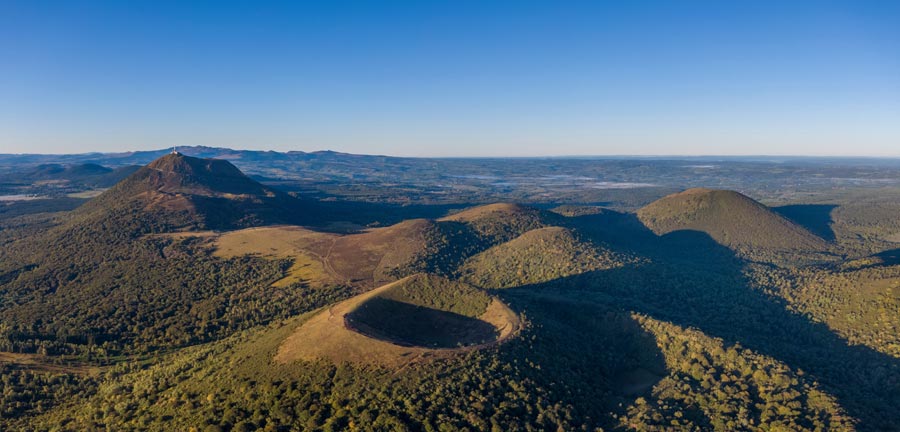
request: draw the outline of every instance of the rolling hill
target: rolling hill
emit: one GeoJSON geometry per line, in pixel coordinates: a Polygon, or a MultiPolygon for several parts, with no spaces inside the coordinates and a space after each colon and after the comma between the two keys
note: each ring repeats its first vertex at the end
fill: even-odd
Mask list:
{"type": "Polygon", "coordinates": [[[14,430],[454,430],[885,430],[898,421],[897,327],[896,269],[892,253],[825,280],[821,266],[789,270],[743,259],[787,252],[815,256],[829,244],[760,204],[736,192],[696,189],[665,197],[632,214],[587,206],[562,206],[554,213],[514,203],[476,206],[442,217],[328,232],[306,223],[344,217],[254,181],[228,162],[168,154],[150,163],[79,209],[47,223],[49,228],[9,234],[0,253],[0,407],[0,428],[14,430]],[[714,262],[670,239],[693,232],[729,259],[714,262]]]}
{"type": "Polygon", "coordinates": [[[560,227],[546,227],[528,231],[509,241],[495,246],[468,259],[460,270],[461,278],[471,284],[487,289],[507,288],[545,282],[590,271],[622,267],[627,258],[591,244],[580,241],[571,230],[560,227]]]}
{"type": "MultiPolygon", "coordinates": [[[[290,272],[295,279],[310,282],[315,286],[331,283],[370,289],[419,272],[426,272],[448,276],[457,274],[466,259],[505,242],[537,227],[545,227],[554,217],[533,208],[515,205],[499,204],[473,207],[439,220],[412,219],[393,225],[342,235],[327,233],[290,225],[251,228],[217,234],[214,242],[218,254],[225,257],[237,257],[249,254],[294,259],[290,272]]],[[[575,255],[575,240],[570,238],[570,242],[560,246],[575,255]]],[[[526,237],[513,244],[512,248],[523,248],[531,241],[526,237]]],[[[581,246],[583,254],[581,264],[591,259],[581,246]]],[[[546,242],[554,239],[542,239],[535,235],[533,240],[546,242]]],[[[569,255],[556,260],[567,260],[569,255]]]]}
{"type": "Polygon", "coordinates": [[[342,284],[370,289],[426,269],[428,260],[440,255],[447,244],[436,222],[424,219],[412,219],[392,226],[368,229],[361,232],[343,235],[317,231],[293,225],[283,225],[251,228],[214,234],[201,232],[194,234],[203,237],[213,235],[217,256],[234,257],[253,255],[292,259],[294,263],[289,272],[294,280],[300,280],[318,287],[330,284],[342,284]]]}
{"type": "Polygon", "coordinates": [[[506,203],[498,203],[469,208],[438,220],[440,221],[462,223],[467,225],[484,241],[492,244],[496,244],[510,240],[530,230],[547,226],[557,219],[552,213],[542,211],[532,207],[506,203]]]}
{"type": "Polygon", "coordinates": [[[183,223],[186,227],[219,229],[302,220],[305,213],[300,201],[288,195],[260,184],[246,176],[229,162],[223,160],[203,159],[177,154],[168,154],[141,168],[131,175],[77,210],[76,214],[86,214],[90,213],[111,214],[126,209],[152,215],[160,220],[167,219],[173,224],[183,223]]]}
{"type": "Polygon", "coordinates": [[[707,234],[718,243],[739,252],[759,255],[769,252],[824,252],[829,248],[826,242],[795,223],[781,216],[765,206],[742,194],[732,191],[695,188],[661,198],[638,210],[637,217],[658,236],[678,231],[697,231],[707,234]]]}
{"type": "Polygon", "coordinates": [[[18,351],[84,355],[98,350],[105,354],[152,351],[161,346],[177,346],[224,337],[239,328],[286,315],[333,294],[327,291],[311,296],[286,287],[267,288],[284,277],[289,261],[248,257],[225,258],[212,255],[203,244],[189,238],[172,238],[147,235],[186,230],[232,227],[271,222],[296,216],[288,210],[301,210],[292,197],[270,189],[246,177],[229,163],[171,154],[158,159],[35,235],[21,236],[0,251],[0,318],[14,334],[9,344],[18,351]],[[293,298],[294,302],[263,303],[261,289],[269,296],[293,298]]]}
{"type": "Polygon", "coordinates": [[[7,183],[61,182],[66,183],[73,183],[85,187],[110,187],[140,168],[136,166],[123,166],[114,169],[93,163],[59,164],[53,163],[51,164],[41,164],[26,170],[10,174],[0,175],[0,182],[7,183]]]}
{"type": "Polygon", "coordinates": [[[326,359],[336,364],[348,362],[363,366],[372,365],[395,368],[436,358],[451,358],[475,349],[482,349],[514,336],[521,328],[519,318],[507,305],[479,290],[466,284],[427,274],[417,274],[385,285],[332,306],[308,319],[283,341],[274,357],[275,361],[281,363],[326,359]]]}

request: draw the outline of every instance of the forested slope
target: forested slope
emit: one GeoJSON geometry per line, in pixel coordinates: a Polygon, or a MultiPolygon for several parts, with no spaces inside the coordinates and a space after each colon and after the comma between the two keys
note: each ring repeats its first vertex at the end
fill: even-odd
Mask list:
{"type": "Polygon", "coordinates": [[[252,181],[228,163],[169,155],[143,168],[102,195],[64,217],[35,218],[37,225],[9,223],[0,236],[0,332],[4,429],[113,430],[599,430],[887,430],[900,422],[900,363],[896,350],[896,268],[890,254],[838,264],[825,240],[735,192],[691,191],[654,203],[637,213],[563,211],[552,213],[522,205],[503,204],[475,207],[437,219],[421,219],[348,233],[319,232],[312,227],[274,225],[300,220],[325,221],[321,208],[252,181]],[[383,343],[416,348],[416,357],[380,363],[361,355],[345,362],[338,356],[278,358],[279,349],[316,319],[383,343]],[[483,322],[496,301],[508,307],[518,327],[501,341],[483,322]],[[787,252],[810,257],[809,262],[769,259],[787,252]]]}

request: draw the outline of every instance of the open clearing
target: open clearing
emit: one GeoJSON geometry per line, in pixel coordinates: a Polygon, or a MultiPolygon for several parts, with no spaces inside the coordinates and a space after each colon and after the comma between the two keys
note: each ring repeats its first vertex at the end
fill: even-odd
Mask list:
{"type": "Polygon", "coordinates": [[[101,369],[100,367],[72,363],[70,364],[57,364],[48,362],[48,357],[36,354],[28,354],[8,352],[0,352],[0,363],[8,363],[20,368],[36,372],[42,372],[66,374],[89,375],[98,375],[101,369]]]}
{"type": "Polygon", "coordinates": [[[227,258],[248,255],[275,258],[288,258],[295,261],[284,278],[276,282],[275,286],[286,286],[298,281],[303,281],[314,287],[337,284],[344,284],[367,288],[373,288],[395,280],[392,271],[410,264],[425,254],[428,244],[428,233],[434,226],[433,222],[422,219],[416,219],[388,227],[371,229],[359,233],[344,235],[314,231],[298,226],[287,225],[259,227],[219,233],[209,231],[173,233],[164,235],[173,238],[200,237],[208,239],[214,247],[216,256],[227,258]]]}
{"type": "Polygon", "coordinates": [[[320,286],[341,281],[345,278],[328,268],[327,256],[338,235],[318,232],[295,226],[275,226],[244,229],[221,234],[215,241],[216,250],[215,255],[226,258],[245,255],[256,255],[275,258],[290,258],[294,261],[284,278],[274,283],[275,286],[286,286],[303,280],[313,286],[320,286]]]}

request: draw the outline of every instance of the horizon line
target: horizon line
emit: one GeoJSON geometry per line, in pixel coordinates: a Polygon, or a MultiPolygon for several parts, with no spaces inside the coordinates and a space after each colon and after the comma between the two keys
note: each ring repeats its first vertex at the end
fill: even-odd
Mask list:
{"type": "MultiPolygon", "coordinates": [[[[363,156],[385,157],[415,159],[539,159],[544,158],[548,159],[631,158],[635,159],[646,158],[670,158],[674,159],[691,158],[816,158],[841,159],[900,159],[900,154],[895,155],[837,154],[674,154],[616,154],[618,153],[535,155],[510,155],[506,156],[494,155],[445,155],[425,156],[395,155],[372,153],[352,153],[328,149],[310,150],[241,149],[237,148],[197,145],[193,146],[176,146],[180,149],[192,149],[201,148],[247,152],[300,153],[334,153],[363,156]]],[[[0,156],[24,157],[29,156],[69,156],[110,155],[149,152],[171,151],[171,147],[140,150],[108,151],[94,151],[63,153],[0,153],[0,156]]]]}

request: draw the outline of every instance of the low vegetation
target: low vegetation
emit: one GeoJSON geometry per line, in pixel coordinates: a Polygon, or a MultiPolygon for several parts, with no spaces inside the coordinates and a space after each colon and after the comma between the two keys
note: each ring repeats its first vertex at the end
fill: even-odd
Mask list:
{"type": "Polygon", "coordinates": [[[659,348],[663,354],[669,374],[654,387],[651,396],[637,398],[621,421],[623,427],[636,430],[664,429],[733,431],[746,430],[794,430],[839,431],[854,430],[854,423],[840,407],[834,397],[827,394],[814,380],[774,359],[751,351],[738,345],[728,346],[721,340],[709,338],[701,332],[640,316],[639,321],[646,330],[655,336],[659,348]]]}
{"type": "Polygon", "coordinates": [[[677,231],[691,230],[706,233],[717,242],[751,259],[767,261],[781,258],[777,255],[810,256],[816,258],[829,250],[827,243],[799,225],[785,218],[763,205],[737,192],[697,188],[664,197],[638,210],[637,214],[641,221],[657,234],[661,235],[677,231]]]}
{"type": "Polygon", "coordinates": [[[550,281],[590,271],[609,269],[622,266],[628,259],[603,248],[579,241],[571,231],[560,227],[550,227],[531,230],[512,240],[493,247],[468,259],[460,270],[461,278],[474,285],[490,289],[508,288],[550,281]]]}
{"type": "Polygon", "coordinates": [[[367,431],[704,430],[892,430],[900,421],[900,295],[900,260],[891,242],[896,223],[883,220],[891,205],[881,205],[874,220],[857,207],[781,207],[777,213],[737,192],[692,190],[651,203],[636,214],[585,205],[558,206],[551,212],[521,205],[495,204],[462,210],[376,207],[299,199],[253,181],[230,164],[169,155],[145,168],[74,211],[49,206],[40,211],[0,213],[0,430],[363,430],[367,431]]]}
{"type": "Polygon", "coordinates": [[[485,293],[464,284],[433,276],[417,275],[405,279],[359,304],[345,316],[345,322],[348,327],[367,336],[389,341],[396,344],[437,348],[450,348],[483,344],[496,340],[500,332],[490,323],[479,319],[487,310],[491,300],[485,293]]]}

